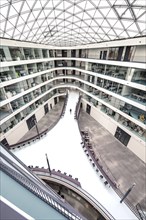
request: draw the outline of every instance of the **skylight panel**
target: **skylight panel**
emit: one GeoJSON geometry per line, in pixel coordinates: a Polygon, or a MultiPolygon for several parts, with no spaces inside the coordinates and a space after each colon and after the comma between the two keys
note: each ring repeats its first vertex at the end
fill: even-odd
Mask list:
{"type": "Polygon", "coordinates": [[[132,24],[132,25],[128,27],[128,30],[132,30],[133,31],[138,32],[137,27],[135,23],[132,24]]]}
{"type": "MultiPolygon", "coordinates": [[[[54,18],[54,11],[49,9],[44,9],[44,12],[47,18],[51,18],[49,17],[54,18]]],[[[45,17],[44,18],[45,20],[45,17]]]]}
{"type": "Polygon", "coordinates": [[[103,27],[103,29],[105,32],[105,33],[109,32],[110,28],[106,27],[103,27]]]}
{"type": "Polygon", "coordinates": [[[109,7],[109,4],[107,0],[103,0],[105,1],[101,0],[98,5],[100,7],[109,7]]]}
{"type": "Polygon", "coordinates": [[[129,37],[129,36],[126,31],[124,31],[118,36],[120,37],[121,35],[121,38],[125,38],[129,37]]]}
{"type": "Polygon", "coordinates": [[[15,26],[18,16],[17,18],[16,16],[14,17],[9,18],[9,21],[15,26]]]}
{"type": "MultiPolygon", "coordinates": [[[[34,10],[37,9],[42,9],[42,4],[41,6],[40,0],[36,0],[38,1],[35,1],[34,10]]],[[[29,1],[28,2],[29,4],[29,1]]]]}
{"type": "Polygon", "coordinates": [[[38,26],[40,26],[41,29],[42,24],[42,20],[37,20],[38,26]]]}
{"type": "Polygon", "coordinates": [[[98,26],[97,22],[95,20],[91,20],[91,26],[98,26]]]}
{"type": "Polygon", "coordinates": [[[146,20],[146,11],[139,19],[138,17],[138,21],[140,21],[145,22],[146,20]]]}
{"type": "Polygon", "coordinates": [[[123,7],[122,9],[122,5],[121,7],[116,7],[116,10],[120,17],[122,17],[122,15],[126,12],[127,8],[123,7]]]}
{"type": "Polygon", "coordinates": [[[66,21],[65,20],[64,25],[66,29],[67,30],[66,26],[67,28],[69,26],[70,28],[70,22],[66,21]]]}
{"type": "Polygon", "coordinates": [[[8,5],[8,1],[7,0],[3,0],[1,1],[0,2],[0,8],[5,7],[8,5]]]}
{"type": "Polygon", "coordinates": [[[61,10],[63,11],[65,9],[64,6],[66,2],[65,3],[62,1],[60,1],[60,5],[59,3],[57,7],[61,10]]]}
{"type": "Polygon", "coordinates": [[[129,9],[128,9],[122,14],[122,18],[125,18],[132,19],[132,15],[129,9]]]}
{"type": "Polygon", "coordinates": [[[102,28],[104,25],[104,27],[108,27],[109,25],[107,21],[108,20],[104,20],[102,24],[102,28]]]}
{"type": "Polygon", "coordinates": [[[4,33],[4,37],[6,38],[10,38],[12,36],[7,33],[4,33]]]}
{"type": "Polygon", "coordinates": [[[26,24],[23,31],[24,33],[29,31],[30,29],[26,24]]]}
{"type": "Polygon", "coordinates": [[[110,0],[111,5],[117,4],[116,3],[117,0],[110,0]]]}
{"type": "Polygon", "coordinates": [[[114,40],[117,39],[117,35],[116,37],[115,34],[114,35],[110,35],[110,40],[114,40]]]}
{"type": "MultiPolygon", "coordinates": [[[[27,1],[26,0],[23,5],[22,11],[20,12],[25,12],[30,11],[30,3],[28,7],[27,1]]],[[[32,0],[31,2],[33,2],[32,0]]]]}
{"type": "Polygon", "coordinates": [[[131,20],[132,21],[128,20],[121,20],[126,30],[131,24],[132,26],[133,21],[131,20]]]}
{"type": "Polygon", "coordinates": [[[70,14],[69,14],[66,12],[63,13],[65,20],[69,20],[71,18],[70,14]]]}
{"type": "Polygon", "coordinates": [[[104,17],[106,17],[110,10],[110,8],[103,8],[99,10],[102,12],[102,13],[104,17]]]}
{"type": "Polygon", "coordinates": [[[146,6],[146,4],[145,0],[137,0],[132,4],[135,5],[146,6]]]}
{"type": "Polygon", "coordinates": [[[78,6],[83,9],[85,9],[86,3],[88,1],[84,0],[80,2],[78,2],[78,6]]]}
{"type": "Polygon", "coordinates": [[[16,28],[20,31],[18,32],[22,32],[22,31],[24,27],[23,25],[20,26],[16,28]]]}
{"type": "Polygon", "coordinates": [[[13,35],[13,31],[15,30],[12,29],[10,30],[8,30],[7,32],[11,37],[13,35]]]}
{"type": "Polygon", "coordinates": [[[20,15],[19,18],[19,19],[17,23],[17,26],[23,24],[24,22],[24,21],[20,15]]]}
{"type": "Polygon", "coordinates": [[[27,12],[23,14],[21,14],[21,17],[23,21],[24,22],[22,23],[27,22],[27,17],[28,19],[29,13],[27,12]]]}
{"type": "Polygon", "coordinates": [[[13,30],[14,26],[14,25],[8,21],[7,20],[7,24],[6,29],[7,31],[12,28],[13,30]]]}
{"type": "Polygon", "coordinates": [[[98,20],[95,18],[99,18],[97,19],[102,18],[103,18],[103,16],[100,12],[99,10],[96,10],[94,14],[94,19],[98,20]]]}
{"type": "Polygon", "coordinates": [[[116,33],[118,37],[123,31],[121,28],[121,30],[119,29],[114,29],[114,30],[116,33]]]}
{"type": "Polygon", "coordinates": [[[86,8],[84,9],[88,10],[95,7],[93,5],[90,1],[87,1],[86,4],[86,8]]]}
{"type": "Polygon", "coordinates": [[[144,23],[137,22],[141,31],[145,30],[146,28],[146,24],[144,23]]]}
{"type": "Polygon", "coordinates": [[[86,19],[92,20],[91,19],[91,14],[87,13],[84,13],[83,16],[83,20],[86,19]]]}
{"type": "Polygon", "coordinates": [[[0,37],[3,37],[3,33],[4,34],[2,30],[0,28],[0,37]]]}
{"type": "Polygon", "coordinates": [[[1,22],[0,26],[1,30],[3,30],[4,32],[5,26],[5,22],[1,22]]]}
{"type": "Polygon", "coordinates": [[[146,30],[143,30],[142,33],[144,35],[146,35],[146,30]]]}
{"type": "Polygon", "coordinates": [[[71,14],[75,13],[74,12],[74,6],[73,6],[69,8],[68,9],[67,11],[71,14]]]}
{"type": "Polygon", "coordinates": [[[85,25],[89,26],[91,24],[91,20],[87,19],[84,20],[85,25]]]}
{"type": "Polygon", "coordinates": [[[126,1],[124,0],[116,0],[115,5],[127,5],[126,1]]]}
{"type": "Polygon", "coordinates": [[[56,9],[54,12],[56,18],[57,17],[62,13],[61,11],[56,9]]]}
{"type": "Polygon", "coordinates": [[[16,15],[14,14],[18,14],[17,13],[13,6],[11,4],[9,12],[8,17],[11,16],[16,15]]]}
{"type": "MultiPolygon", "coordinates": [[[[115,25],[114,23],[114,28],[124,29],[123,28],[123,27],[120,21],[116,21],[115,25]]],[[[131,22],[130,21],[130,23],[131,23],[131,22]]]]}
{"type": "Polygon", "coordinates": [[[14,36],[16,36],[20,34],[20,31],[17,29],[15,29],[14,34],[14,36]]]}
{"type": "Polygon", "coordinates": [[[136,33],[131,31],[128,31],[129,36],[131,37],[135,37],[136,35],[136,33]]]}
{"type": "Polygon", "coordinates": [[[107,15],[107,18],[117,18],[117,15],[116,15],[114,10],[112,8],[107,15]]]}
{"type": "Polygon", "coordinates": [[[83,12],[83,9],[79,7],[78,6],[77,4],[74,8],[74,13],[76,14],[80,12],[84,13],[83,12]]]}
{"type": "MultiPolygon", "coordinates": [[[[9,8],[8,6],[5,7],[0,10],[0,14],[3,15],[1,16],[5,18],[7,17],[7,15],[9,8]]],[[[2,18],[2,19],[3,19],[4,18],[2,18]]]]}
{"type": "Polygon", "coordinates": [[[106,34],[104,32],[100,27],[99,30],[98,29],[97,34],[106,34]]]}
{"type": "Polygon", "coordinates": [[[33,10],[33,14],[35,18],[36,19],[40,13],[40,10],[33,10]]]}
{"type": "MultiPolygon", "coordinates": [[[[117,21],[117,20],[112,19],[108,19],[108,21],[110,24],[110,26],[114,26],[117,21]]],[[[119,21],[119,23],[120,23],[120,22],[119,21]]]]}
{"type": "Polygon", "coordinates": [[[28,20],[29,18],[29,22],[30,21],[34,20],[34,17],[32,13],[30,12],[29,16],[28,20]]]}
{"type": "Polygon", "coordinates": [[[33,29],[38,28],[38,23],[36,22],[34,22],[33,29]]]}
{"type": "Polygon", "coordinates": [[[104,42],[106,40],[110,40],[110,37],[106,35],[103,37],[104,42]]]}
{"type": "Polygon", "coordinates": [[[139,17],[141,14],[145,12],[145,9],[135,8],[133,8],[134,13],[136,17],[139,17]]]}
{"type": "MultiPolygon", "coordinates": [[[[23,2],[19,2],[21,1],[17,2],[12,5],[15,10],[19,13],[20,9],[21,9],[23,2]]],[[[11,12],[10,13],[11,15],[11,12]]]]}

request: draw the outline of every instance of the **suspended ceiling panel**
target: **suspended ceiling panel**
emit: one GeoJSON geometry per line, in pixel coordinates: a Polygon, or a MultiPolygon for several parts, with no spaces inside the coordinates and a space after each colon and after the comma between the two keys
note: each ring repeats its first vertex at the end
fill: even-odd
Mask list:
{"type": "Polygon", "coordinates": [[[1,22],[0,29],[0,36],[3,38],[15,39],[16,40],[33,42],[55,46],[72,46],[109,41],[119,39],[142,36],[146,35],[146,5],[145,0],[0,0],[0,18],[1,22]]]}

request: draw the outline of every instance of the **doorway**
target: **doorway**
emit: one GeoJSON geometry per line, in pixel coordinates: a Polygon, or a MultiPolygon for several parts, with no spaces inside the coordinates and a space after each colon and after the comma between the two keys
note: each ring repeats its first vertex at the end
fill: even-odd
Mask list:
{"type": "Polygon", "coordinates": [[[35,124],[36,122],[36,119],[35,114],[33,115],[27,120],[26,121],[29,131],[35,124]]]}
{"type": "Polygon", "coordinates": [[[45,114],[47,114],[49,110],[48,105],[49,104],[45,104],[44,107],[45,114]]]}
{"type": "Polygon", "coordinates": [[[129,141],[131,137],[130,135],[125,132],[125,131],[118,127],[117,128],[117,129],[115,133],[115,137],[123,144],[126,146],[127,146],[129,141]]]}
{"type": "Polygon", "coordinates": [[[91,106],[87,104],[86,108],[86,112],[90,115],[91,110],[91,106]]]}

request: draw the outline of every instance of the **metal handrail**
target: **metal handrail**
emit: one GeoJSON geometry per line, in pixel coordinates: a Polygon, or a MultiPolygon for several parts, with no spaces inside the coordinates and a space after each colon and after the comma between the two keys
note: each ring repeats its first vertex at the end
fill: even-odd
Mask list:
{"type": "Polygon", "coordinates": [[[56,198],[52,198],[52,196],[48,193],[39,187],[34,183],[30,180],[29,180],[25,177],[20,174],[2,162],[0,162],[0,166],[1,170],[7,174],[9,176],[27,189],[31,192],[37,196],[49,205],[51,206],[66,217],[71,220],[87,220],[85,217],[80,214],[73,208],[68,204],[63,202],[60,200],[56,198]]]}
{"type": "Polygon", "coordinates": [[[68,94],[67,92],[66,96],[62,110],[61,115],[60,117],[64,116],[64,114],[65,112],[68,99],[68,94]]]}
{"type": "Polygon", "coordinates": [[[136,208],[139,214],[141,220],[145,220],[146,218],[146,212],[145,214],[140,204],[139,202],[136,206],[136,208]]]}
{"type": "Polygon", "coordinates": [[[75,109],[75,119],[78,119],[80,111],[80,104],[82,96],[80,95],[75,109]]]}
{"type": "MultiPolygon", "coordinates": [[[[60,196],[54,192],[52,188],[48,185],[44,184],[44,182],[40,181],[41,180],[36,177],[38,176],[34,176],[34,173],[31,173],[31,175],[29,175],[14,162],[3,154],[3,153],[0,152],[1,159],[2,157],[6,162],[12,166],[15,171],[16,169],[18,174],[19,173],[23,176],[30,180],[32,183],[32,181],[37,184],[37,187],[43,187],[43,190],[49,194],[50,194],[52,198],[57,197],[57,199],[61,197],[60,196]],[[37,179],[37,183],[36,181],[37,179]]],[[[101,210],[101,214],[105,217],[109,219],[113,219],[114,220],[114,218],[99,202],[95,201],[93,202],[97,203],[98,208],[102,209],[101,210]]],[[[87,197],[91,199],[85,192],[84,193],[87,197]]],[[[19,162],[25,167],[25,166],[20,160],[19,162]]],[[[10,152],[9,152],[10,154],[12,153],[10,152]]],[[[17,160],[19,160],[18,157],[17,160]]],[[[81,191],[83,190],[81,189],[80,189],[81,191]]],[[[13,156],[15,156],[14,154],[13,156]]],[[[27,170],[27,167],[26,168],[27,170]]]]}
{"type": "MultiPolygon", "coordinates": [[[[106,178],[108,178],[108,180],[111,185],[111,186],[115,192],[116,192],[119,197],[123,197],[123,194],[114,182],[110,178],[106,173],[101,167],[98,163],[93,157],[93,156],[89,151],[90,156],[93,160],[95,164],[100,170],[101,173],[103,173],[103,176],[106,178]]],[[[125,202],[128,207],[137,217],[139,220],[139,214],[135,206],[132,206],[134,205],[130,203],[126,197],[125,202]]],[[[78,123],[78,127],[82,138],[82,135],[81,130],[79,125],[79,121],[77,119],[78,123]]],[[[80,114],[80,111],[79,112],[80,114]]]]}

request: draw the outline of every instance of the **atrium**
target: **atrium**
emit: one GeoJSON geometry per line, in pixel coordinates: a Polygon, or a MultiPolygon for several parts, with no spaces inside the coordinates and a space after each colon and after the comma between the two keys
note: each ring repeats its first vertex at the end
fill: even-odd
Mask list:
{"type": "Polygon", "coordinates": [[[97,220],[112,219],[127,220],[146,219],[146,177],[145,173],[146,153],[146,5],[145,0],[0,0],[0,59],[1,63],[0,86],[0,126],[2,191],[1,195],[2,219],[9,219],[39,219],[70,219],[97,220]],[[22,204],[16,194],[21,194],[22,204]],[[39,211],[35,209],[34,204],[40,207],[39,211]],[[6,190],[14,186],[14,191],[6,190]],[[30,200],[32,206],[28,206],[30,200]]]}

